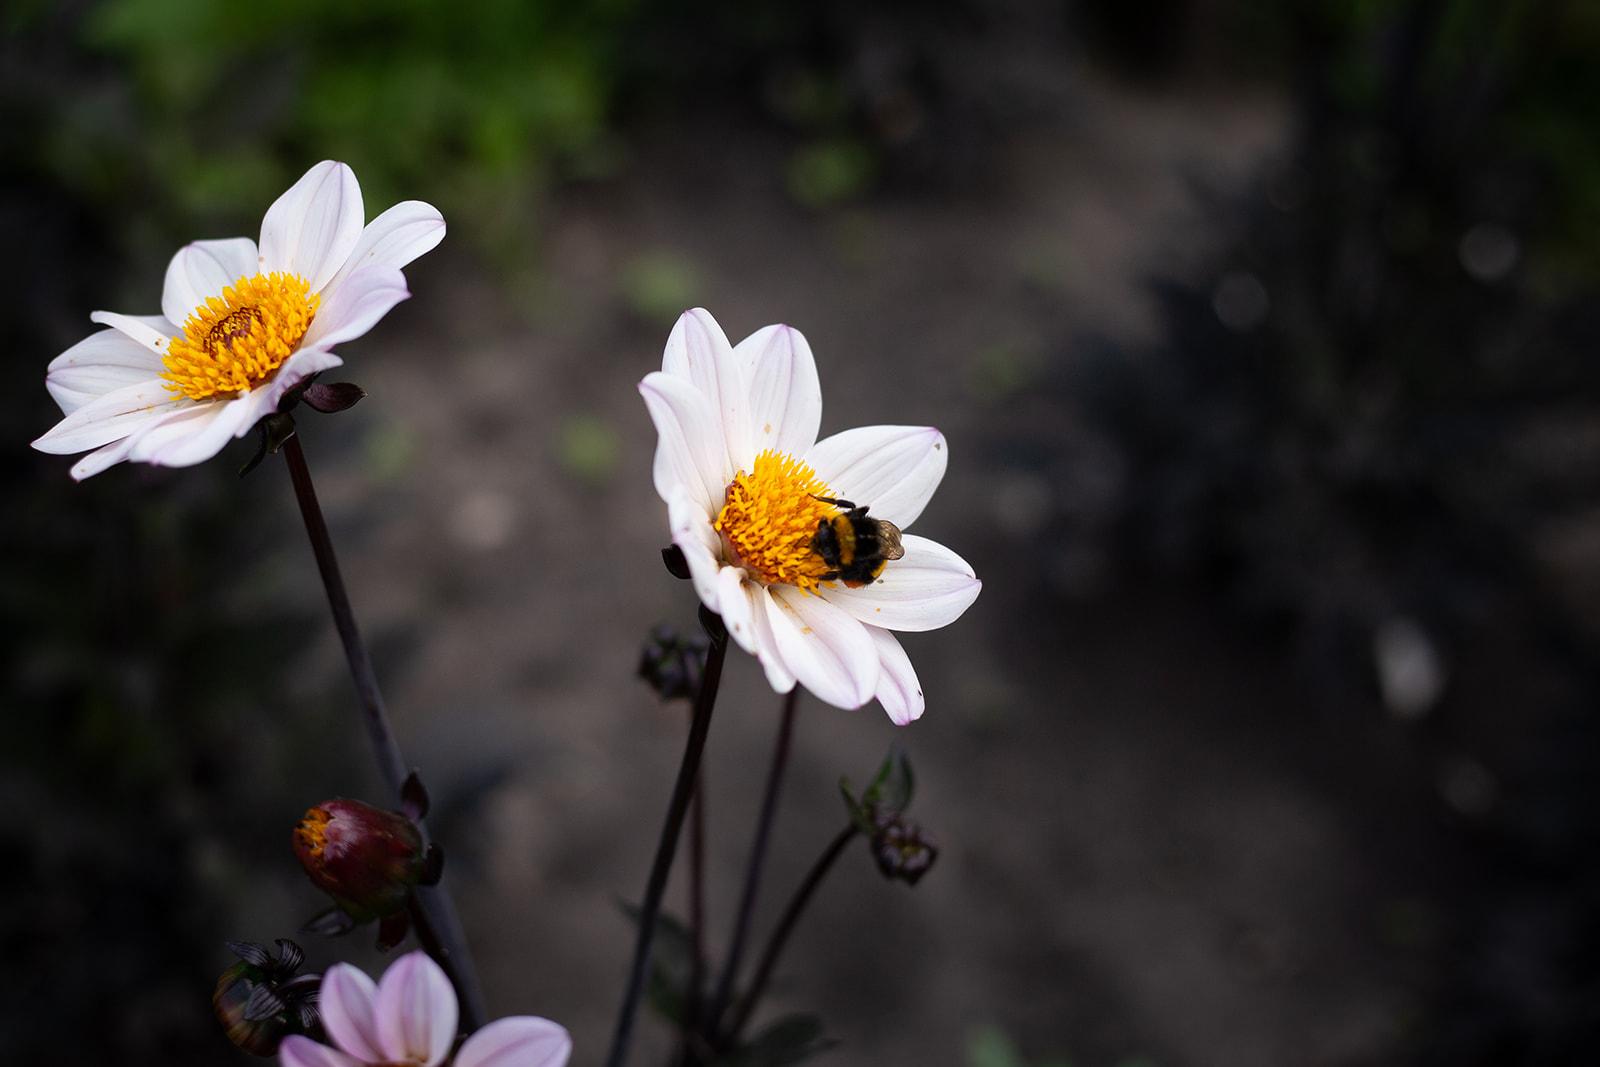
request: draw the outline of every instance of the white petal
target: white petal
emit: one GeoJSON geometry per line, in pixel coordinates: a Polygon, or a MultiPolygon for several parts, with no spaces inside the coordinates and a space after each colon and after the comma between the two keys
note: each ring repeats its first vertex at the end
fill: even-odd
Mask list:
{"type": "Polygon", "coordinates": [[[719,611],[720,602],[718,573],[721,568],[721,541],[704,510],[681,487],[675,490],[669,503],[669,523],[672,541],[684,554],[697,595],[710,611],[719,611]]]}
{"type": "Polygon", "coordinates": [[[134,438],[126,437],[102,447],[79,459],[68,472],[74,480],[80,481],[99,473],[120,462],[124,461],[134,442],[134,438]]]}
{"type": "Polygon", "coordinates": [[[375,1064],[385,1058],[378,1036],[376,1021],[376,983],[365,973],[347,964],[339,963],[329,968],[322,981],[318,1001],[323,1024],[329,1038],[339,1047],[362,1061],[375,1064]]]}
{"type": "Polygon", "coordinates": [[[925,700],[919,681],[909,658],[896,638],[889,631],[870,625],[865,627],[872,638],[879,657],[880,669],[879,679],[875,695],[895,725],[905,725],[921,717],[925,709],[925,700]]]}
{"type": "Polygon", "coordinates": [[[389,966],[379,983],[376,1002],[378,1037],[388,1060],[420,1063],[427,1067],[433,1067],[443,1061],[455,1040],[458,1017],[458,1005],[453,989],[441,968],[423,952],[415,950],[389,966]]]}
{"type": "Polygon", "coordinates": [[[170,333],[165,329],[171,325],[164,316],[133,316],[104,311],[95,311],[90,314],[91,321],[114,328],[158,356],[164,355],[171,338],[177,332],[174,327],[170,333]]]}
{"type": "Polygon", "coordinates": [[[403,274],[396,268],[384,266],[370,266],[354,272],[336,289],[329,292],[317,311],[301,345],[305,348],[330,348],[363,335],[396,305],[410,296],[403,274]]]}
{"type": "Polygon", "coordinates": [[[870,507],[871,515],[907,528],[921,514],[944,475],[948,458],[945,439],[938,430],[926,427],[892,426],[870,426],[845,431],[818,442],[804,457],[820,478],[832,488],[835,497],[870,507]]]}
{"type": "Polygon", "coordinates": [[[191,466],[213,457],[238,433],[242,420],[247,418],[251,405],[248,396],[226,401],[211,401],[183,411],[137,433],[128,456],[130,460],[159,466],[176,467],[191,466]]]}
{"type": "Polygon", "coordinates": [[[742,364],[735,356],[724,332],[711,314],[702,307],[682,313],[670,333],[663,356],[663,372],[693,384],[705,397],[720,426],[720,443],[726,450],[729,470],[749,469],[755,453],[750,447],[749,392],[742,364]]]}
{"type": "Polygon", "coordinates": [[[335,292],[353,272],[368,266],[379,266],[400,269],[438,245],[445,235],[446,229],[441,213],[431,205],[420,201],[404,201],[389,208],[367,224],[345,264],[328,284],[327,293],[335,292]]]}
{"type": "Polygon", "coordinates": [[[709,516],[720,510],[731,475],[716,418],[699,390],[682,379],[662,372],[652,372],[641,381],[639,388],[658,434],[653,473],[656,490],[664,501],[670,502],[673,491],[680,486],[686,490],[691,500],[709,516]]]}
{"type": "Polygon", "coordinates": [[[743,588],[746,582],[744,569],[733,566],[725,566],[716,574],[718,610],[728,631],[738,645],[750,654],[756,654],[758,647],[752,612],[752,605],[743,588]]]}
{"type": "Polygon", "coordinates": [[[283,395],[306,377],[342,365],[342,358],[331,352],[319,349],[300,349],[281,365],[271,381],[258,387],[248,395],[252,405],[248,420],[241,431],[241,435],[263,417],[276,412],[283,395]]]}
{"type": "Polygon", "coordinates": [[[258,271],[257,243],[246,237],[229,239],[196,241],[179,250],[170,262],[166,273],[162,298],[162,308],[165,318],[176,324],[184,323],[195,309],[212,297],[220,297],[223,291],[241,278],[255,275],[258,271]]]}
{"type": "Polygon", "coordinates": [[[877,581],[857,590],[836,583],[822,592],[828,601],[869,625],[909,632],[933,630],[952,623],[974,602],[983,585],[965,560],[941,544],[909,533],[903,537],[904,558],[888,563],[877,581]]]}
{"type": "Polygon", "coordinates": [[[314,166],[270,206],[262,222],[259,255],[260,272],[286,272],[308,280],[312,293],[320,292],[343,266],[360,239],[365,215],[360,188],[351,168],[341,162],[323,161],[314,166]]]}
{"type": "Polygon", "coordinates": [[[793,587],[783,586],[770,589],[768,618],[785,665],[808,690],[827,703],[843,708],[857,708],[874,697],[879,675],[878,655],[864,625],[819,597],[806,595],[793,587]]]}
{"type": "Polygon", "coordinates": [[[61,353],[49,364],[45,386],[65,414],[70,414],[87,403],[116,389],[144,382],[160,376],[164,370],[161,359],[147,347],[132,340],[119,330],[108,329],[98,331],[61,353]]]}
{"type": "Polygon", "coordinates": [[[795,687],[796,679],[783,660],[770,619],[770,613],[776,609],[771,603],[771,594],[766,587],[754,582],[746,582],[742,591],[750,603],[750,617],[755,630],[757,648],[756,654],[771,687],[778,693],[788,693],[795,687]]]}
{"type": "Polygon", "coordinates": [[[51,454],[71,454],[99,447],[127,436],[155,421],[194,403],[169,392],[158,378],[117,389],[76,409],[50,430],[32,443],[34,449],[51,454]]]}
{"type": "Polygon", "coordinates": [[[563,1067],[570,1057],[572,1042],[565,1028],[549,1020],[536,1017],[508,1017],[490,1023],[468,1038],[454,1060],[454,1067],[563,1067]]]}
{"type": "Polygon", "coordinates": [[[278,1054],[281,1067],[363,1067],[362,1062],[334,1049],[329,1048],[301,1035],[290,1035],[279,1045],[278,1054]]]}
{"type": "Polygon", "coordinates": [[[801,457],[815,444],[821,419],[822,395],[813,355],[804,335],[786,324],[763,327],[739,343],[734,350],[744,368],[751,396],[750,425],[752,448],[757,453],[769,449],[801,457]]]}

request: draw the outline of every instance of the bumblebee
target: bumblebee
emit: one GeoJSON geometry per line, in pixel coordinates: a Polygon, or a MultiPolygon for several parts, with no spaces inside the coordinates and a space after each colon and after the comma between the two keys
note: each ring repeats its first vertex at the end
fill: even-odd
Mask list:
{"type": "Polygon", "coordinates": [[[868,517],[868,507],[848,501],[817,496],[820,502],[842,509],[842,513],[820,521],[811,545],[831,570],[819,579],[823,581],[841,580],[848,588],[860,588],[876,580],[888,562],[902,558],[904,554],[899,528],[889,521],[868,517]]]}

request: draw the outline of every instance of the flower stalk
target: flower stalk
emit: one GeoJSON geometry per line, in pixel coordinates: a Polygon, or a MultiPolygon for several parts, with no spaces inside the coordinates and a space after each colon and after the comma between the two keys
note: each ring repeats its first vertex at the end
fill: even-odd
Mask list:
{"type": "Polygon", "coordinates": [[[761,955],[749,987],[734,1009],[724,1037],[717,1045],[723,1048],[734,1046],[764,994],[777,962],[807,905],[839,857],[860,831],[852,822],[838,833],[815,862],[791,898],[761,955]]]}
{"type": "MultiPolygon", "coordinates": [[[[364,724],[380,772],[393,798],[404,807],[407,765],[388,718],[367,646],[360,634],[298,435],[287,439],[283,451],[310,542],[362,710],[364,724]]],[[[483,1024],[485,1013],[482,993],[457,912],[448,891],[440,886],[418,886],[413,889],[416,901],[415,918],[419,938],[447,975],[459,999],[463,1029],[471,1031],[483,1024]]],[[[424,820],[415,819],[425,852],[430,838],[424,820]]]]}
{"type": "Polygon", "coordinates": [[[680,835],[699,776],[700,766],[717,695],[729,637],[720,617],[702,607],[701,619],[711,639],[694,701],[693,717],[641,906],[633,958],[606,1062],[607,1067],[621,1067],[626,1063],[633,1025],[649,967],[656,923],[680,835]]]}
{"type": "Polygon", "coordinates": [[[741,895],[733,936],[706,1019],[705,1032],[714,1034],[717,1030],[738,976],[759,889],[781,787],[788,761],[800,688],[796,686],[784,695],[779,727],[741,895]]]}

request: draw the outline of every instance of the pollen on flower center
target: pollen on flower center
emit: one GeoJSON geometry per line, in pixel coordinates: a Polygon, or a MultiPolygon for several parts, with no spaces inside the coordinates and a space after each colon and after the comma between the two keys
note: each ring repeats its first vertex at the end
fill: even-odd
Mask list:
{"type": "Polygon", "coordinates": [[[305,852],[315,857],[320,856],[327,842],[327,828],[332,819],[331,813],[320,807],[313,807],[307,811],[294,830],[295,843],[305,852]]]}
{"type": "Polygon", "coordinates": [[[163,358],[165,386],[174,393],[196,400],[248,391],[269,378],[296,349],[315,315],[320,296],[309,293],[309,281],[294,274],[273,273],[243,277],[195,309],[183,325],[183,335],[172,339],[163,358]]]}
{"type": "Polygon", "coordinates": [[[740,471],[727,488],[725,504],[714,523],[740,565],[765,584],[791,584],[807,591],[814,590],[830,569],[812,546],[820,522],[837,514],[839,509],[816,498],[833,496],[829,488],[806,463],[785,454],[769,450],[757,455],[750,472],[740,471]]]}

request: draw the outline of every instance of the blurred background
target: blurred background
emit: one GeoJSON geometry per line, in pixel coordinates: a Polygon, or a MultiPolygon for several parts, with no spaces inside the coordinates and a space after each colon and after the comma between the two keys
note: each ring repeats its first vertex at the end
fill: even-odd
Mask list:
{"type": "MultiPolygon", "coordinates": [[[[288,832],[306,806],[336,794],[382,799],[281,460],[239,479],[251,440],[190,471],[120,466],[80,486],[27,444],[59,417],[41,384],[48,359],[89,332],[89,310],[156,311],[166,259],[191,238],[256,234],[264,207],[313,161],[341,158],[360,176],[370,216],[402,197],[439,204],[451,236],[407,272],[415,296],[342,354],[370,398],[342,417],[302,416],[301,431],[406,751],[423,770],[493,1012],[551,1015],[574,1030],[579,1065],[603,1056],[633,936],[617,903],[638,898],[682,743],[686,715],[632,677],[650,626],[693,627],[694,595],[660,568],[666,521],[649,479],[654,436],[635,390],[684,306],[707,305],[734,338],[778,320],[808,335],[823,375],[825,433],[875,421],[939,425],[951,443],[949,475],[917,528],[972,560],[986,590],[957,626],[906,640],[929,698],[926,718],[900,731],[874,706],[850,714],[804,700],[757,935],[844,817],[836,780],[867,777],[893,741],[906,746],[920,774],[915,813],[943,846],[939,864],[917,888],[882,881],[863,847],[848,853],[803,924],[768,1012],[816,1011],[839,1046],[818,1062],[1020,1067],[1592,1064],[1600,1043],[1600,829],[1595,783],[1600,685],[1600,7],[1578,0],[999,2],[645,4],[642,0],[207,4],[184,0],[12,0],[0,15],[0,267],[4,282],[0,659],[0,1049],[25,1064],[242,1064],[208,1015],[225,940],[285,937],[325,904],[294,863],[288,832]]],[[[707,759],[714,947],[724,945],[779,708],[750,658],[733,657],[707,759]]],[[[341,957],[377,970],[370,927],[340,942],[301,937],[318,969],[341,957]]],[[[669,1032],[650,1021],[633,1062],[663,1063],[669,1032]]]]}

